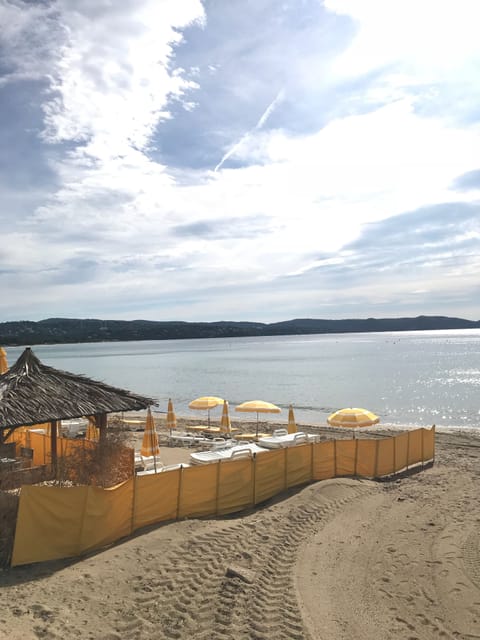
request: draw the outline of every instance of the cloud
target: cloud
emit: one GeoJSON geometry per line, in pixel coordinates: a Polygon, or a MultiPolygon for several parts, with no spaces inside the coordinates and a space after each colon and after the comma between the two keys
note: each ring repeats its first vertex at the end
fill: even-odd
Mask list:
{"type": "Polygon", "coordinates": [[[1,92],[0,155],[3,238],[0,260],[0,284],[13,294],[0,305],[3,317],[41,318],[48,314],[208,320],[214,318],[265,320],[304,316],[339,316],[372,308],[388,315],[411,308],[413,313],[449,312],[448,299],[472,316],[478,248],[478,87],[472,80],[480,49],[474,31],[476,4],[462,2],[458,13],[444,5],[399,3],[392,8],[367,0],[308,0],[279,2],[245,2],[128,0],[122,3],[64,0],[40,3],[0,1],[4,29],[0,35],[1,92]]]}
{"type": "Polygon", "coordinates": [[[453,183],[452,188],[459,191],[471,191],[480,189],[480,169],[475,169],[464,174],[456,178],[453,183]]]}

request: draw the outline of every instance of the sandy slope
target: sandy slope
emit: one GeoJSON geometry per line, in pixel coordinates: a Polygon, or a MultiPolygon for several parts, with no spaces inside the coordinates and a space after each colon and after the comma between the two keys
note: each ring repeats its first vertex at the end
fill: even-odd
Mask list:
{"type": "Polygon", "coordinates": [[[480,638],[480,440],[469,436],[438,436],[438,464],[422,473],[384,483],[350,479],[325,480],[283,496],[250,513],[218,520],[186,521],[154,528],[107,550],[75,562],[53,562],[38,566],[21,567],[0,575],[1,594],[0,638],[90,638],[112,640],[141,638],[256,639],[272,640],[293,639],[423,640],[480,638]]]}

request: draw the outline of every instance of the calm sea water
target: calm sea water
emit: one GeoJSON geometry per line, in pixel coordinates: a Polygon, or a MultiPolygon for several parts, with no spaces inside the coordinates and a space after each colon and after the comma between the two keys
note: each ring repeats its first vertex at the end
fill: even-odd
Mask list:
{"type": "MultiPolygon", "coordinates": [[[[383,424],[404,425],[436,425],[450,427],[480,427],[480,329],[418,332],[337,334],[325,335],[154,341],[32,346],[33,351],[45,364],[95,379],[158,399],[160,411],[166,411],[168,398],[172,397],[177,415],[206,416],[187,407],[190,400],[202,395],[215,395],[229,399],[232,414],[235,405],[248,400],[259,399],[275,403],[283,409],[282,414],[269,418],[286,421],[288,404],[294,404],[297,421],[323,424],[330,413],[342,407],[359,406],[370,409],[379,415],[383,424]]],[[[11,365],[24,348],[8,347],[7,355],[11,365]]],[[[217,408],[210,414],[217,419],[221,410],[217,408]]],[[[249,414],[236,414],[245,419],[249,414]]]]}

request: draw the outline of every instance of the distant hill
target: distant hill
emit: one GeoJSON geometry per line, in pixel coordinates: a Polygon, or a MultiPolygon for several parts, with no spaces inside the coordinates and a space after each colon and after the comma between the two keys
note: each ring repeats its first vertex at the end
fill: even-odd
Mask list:
{"type": "Polygon", "coordinates": [[[142,320],[123,321],[113,320],[52,318],[36,322],[30,321],[17,321],[0,323],[0,345],[7,346],[66,343],[154,340],[282,335],[364,332],[405,331],[480,328],[480,322],[441,316],[419,316],[414,318],[354,319],[329,320],[325,319],[297,319],[274,323],[238,322],[223,321],[215,322],[148,321],[142,320]]]}

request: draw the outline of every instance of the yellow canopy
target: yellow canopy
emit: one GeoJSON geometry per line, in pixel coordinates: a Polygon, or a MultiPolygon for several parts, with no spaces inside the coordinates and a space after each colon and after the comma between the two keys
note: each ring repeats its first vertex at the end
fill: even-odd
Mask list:
{"type": "Polygon", "coordinates": [[[291,404],[289,408],[288,421],[288,433],[295,433],[297,432],[297,428],[294,414],[293,407],[291,404]]]}
{"type": "Polygon", "coordinates": [[[256,434],[258,437],[258,413],[280,413],[281,409],[277,406],[271,403],[265,401],[257,400],[252,401],[248,401],[236,406],[234,410],[241,412],[255,412],[257,415],[256,434]]]}
{"type": "Polygon", "coordinates": [[[231,434],[231,423],[229,413],[228,401],[224,400],[222,416],[220,422],[220,428],[223,433],[231,434]]]}
{"type": "Polygon", "coordinates": [[[363,408],[345,408],[332,413],[327,419],[327,423],[333,426],[352,428],[372,426],[380,421],[380,418],[373,413],[363,408]]]}
{"type": "Polygon", "coordinates": [[[236,411],[245,412],[270,413],[278,413],[282,410],[277,406],[271,403],[265,401],[257,400],[248,401],[236,406],[235,409],[236,411]]]}
{"type": "Polygon", "coordinates": [[[168,404],[166,420],[166,427],[171,430],[175,430],[177,426],[176,415],[174,411],[172,399],[169,399],[168,404]]]}
{"type": "Polygon", "coordinates": [[[208,425],[210,425],[210,409],[214,408],[219,405],[223,404],[224,402],[223,398],[212,396],[203,396],[205,397],[200,397],[194,400],[189,403],[189,408],[196,410],[207,410],[208,414],[208,425]]]}
{"type": "Polygon", "coordinates": [[[6,352],[4,348],[0,346],[0,374],[3,374],[7,372],[9,367],[8,366],[8,362],[6,352]]]}
{"type": "Polygon", "coordinates": [[[194,400],[189,403],[189,408],[197,410],[208,410],[224,403],[224,401],[222,398],[213,396],[206,396],[204,397],[200,397],[194,400]]]}

